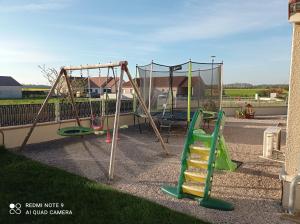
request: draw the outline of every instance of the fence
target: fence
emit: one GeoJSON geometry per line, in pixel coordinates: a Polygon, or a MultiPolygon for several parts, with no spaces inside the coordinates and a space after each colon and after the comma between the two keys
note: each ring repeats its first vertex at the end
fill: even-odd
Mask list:
{"type": "Polygon", "coordinates": [[[283,106],[287,106],[288,102],[287,103],[287,99],[283,100],[274,99],[270,99],[264,100],[264,98],[258,99],[256,100],[255,98],[251,97],[223,97],[222,100],[222,106],[225,107],[241,107],[246,105],[244,104],[250,104],[255,107],[264,107],[283,106]]]}
{"type": "MultiPolygon", "coordinates": [[[[0,105],[0,127],[9,126],[23,125],[32,123],[42,104],[21,104],[19,105],[0,105]]],[[[40,123],[54,121],[73,119],[76,117],[73,112],[71,103],[48,103],[42,112],[38,122],[40,123]]],[[[116,100],[102,101],[92,101],[92,108],[93,114],[98,115],[98,116],[102,114],[102,108],[104,109],[103,113],[107,115],[113,115],[115,112],[116,100]]],[[[76,107],[80,118],[89,117],[91,116],[90,106],[89,102],[76,102],[76,107]]],[[[133,100],[121,100],[121,113],[128,113],[133,111],[133,100]]]]}

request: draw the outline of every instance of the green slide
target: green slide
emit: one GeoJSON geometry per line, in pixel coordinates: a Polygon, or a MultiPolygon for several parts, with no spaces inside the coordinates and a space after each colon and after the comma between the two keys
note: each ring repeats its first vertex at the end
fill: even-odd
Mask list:
{"type": "Polygon", "coordinates": [[[225,121],[224,116],[224,112],[220,109],[214,130],[212,134],[206,134],[201,128],[201,124],[203,120],[203,110],[198,110],[194,115],[189,127],[188,133],[185,141],[184,148],[181,159],[181,169],[177,187],[168,186],[162,187],[162,191],[179,199],[182,198],[191,198],[197,200],[201,206],[225,211],[230,211],[234,209],[233,205],[227,202],[217,199],[211,198],[211,194],[214,168],[216,167],[216,163],[221,137],[222,139],[222,132],[225,121]]]}
{"type": "Polygon", "coordinates": [[[223,135],[221,135],[218,144],[218,148],[216,164],[215,168],[219,170],[222,170],[235,171],[237,167],[237,164],[231,161],[231,160],[228,148],[223,135]]]}

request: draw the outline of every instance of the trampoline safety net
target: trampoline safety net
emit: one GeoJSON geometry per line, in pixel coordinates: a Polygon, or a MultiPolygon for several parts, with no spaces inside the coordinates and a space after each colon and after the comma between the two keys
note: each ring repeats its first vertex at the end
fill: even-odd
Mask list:
{"type": "MultiPolygon", "coordinates": [[[[191,92],[190,103],[191,113],[198,109],[200,107],[206,110],[213,111],[217,111],[220,107],[222,92],[221,74],[223,63],[206,63],[190,62],[192,61],[178,65],[170,66],[154,63],[153,62],[147,65],[141,66],[137,66],[138,78],[138,82],[143,99],[149,111],[153,114],[161,112],[175,113],[179,111],[187,113],[188,103],[188,77],[191,76],[191,92]]],[[[142,113],[142,109],[138,104],[136,111],[138,113],[142,113]]]]}

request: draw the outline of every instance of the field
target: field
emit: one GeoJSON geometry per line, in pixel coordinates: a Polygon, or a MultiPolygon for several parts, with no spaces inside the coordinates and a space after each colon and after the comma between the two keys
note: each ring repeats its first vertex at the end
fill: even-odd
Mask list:
{"type": "Polygon", "coordinates": [[[22,91],[34,91],[32,92],[37,91],[42,91],[49,92],[50,89],[48,88],[22,88],[22,91]]]}
{"type": "Polygon", "coordinates": [[[150,201],[115,190],[108,186],[100,184],[82,177],[54,168],[53,168],[12,153],[5,150],[0,145],[0,174],[1,178],[0,187],[0,223],[9,223],[14,224],[21,223],[42,224],[67,223],[103,223],[107,224],[114,223],[152,223],[172,223],[176,224],[189,223],[205,223],[199,219],[174,211],[150,201]],[[59,203],[58,209],[50,208],[25,208],[25,203],[43,203],[59,203]],[[21,215],[9,215],[9,203],[21,203],[21,215]],[[62,211],[66,211],[69,215],[51,215],[55,210],[62,211]],[[31,215],[27,212],[28,210],[32,211],[31,215]]]}
{"type": "Polygon", "coordinates": [[[255,94],[259,92],[260,91],[265,90],[263,89],[249,89],[243,88],[245,89],[224,89],[225,94],[226,96],[235,97],[253,97],[254,99],[255,94]]]}

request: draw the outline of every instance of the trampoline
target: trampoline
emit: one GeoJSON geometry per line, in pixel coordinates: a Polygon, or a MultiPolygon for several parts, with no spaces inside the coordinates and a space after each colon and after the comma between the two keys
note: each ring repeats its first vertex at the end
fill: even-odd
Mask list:
{"type": "MultiPolygon", "coordinates": [[[[155,112],[151,113],[152,117],[160,119],[179,121],[186,121],[187,113],[186,111],[173,111],[173,113],[169,112],[164,112],[166,113],[160,112],[155,112]]],[[[203,115],[203,119],[206,120],[212,120],[217,118],[217,114],[216,112],[204,111],[203,115]]],[[[191,116],[192,118],[195,112],[195,111],[193,111],[191,112],[191,116]]]]}
{"type": "MultiPolygon", "coordinates": [[[[214,112],[218,111],[221,105],[222,93],[222,78],[223,63],[202,63],[189,61],[182,64],[172,66],[159,64],[152,61],[150,64],[136,67],[138,76],[137,81],[139,85],[142,96],[150,112],[154,118],[176,121],[184,121],[189,123],[195,111],[199,108],[201,108],[206,111],[210,111],[214,112]]],[[[136,116],[143,117],[142,109],[138,104],[136,110],[136,116]]],[[[209,119],[208,114],[206,119],[209,119]]]]}

